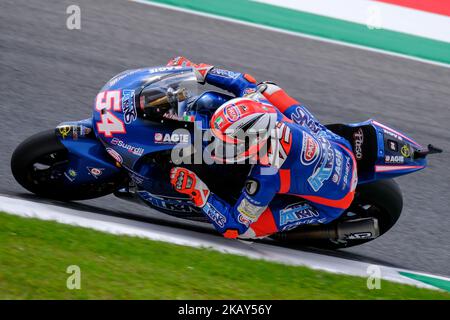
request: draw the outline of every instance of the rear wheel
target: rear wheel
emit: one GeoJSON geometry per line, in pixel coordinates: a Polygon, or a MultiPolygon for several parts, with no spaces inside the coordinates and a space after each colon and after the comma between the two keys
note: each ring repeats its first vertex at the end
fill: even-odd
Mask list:
{"type": "MultiPolygon", "coordinates": [[[[380,236],[392,228],[399,218],[401,214],[403,206],[403,200],[401,191],[398,185],[392,178],[388,180],[382,180],[371,183],[358,186],[354,200],[350,208],[337,220],[326,226],[334,229],[339,222],[363,218],[376,218],[378,221],[380,236]]],[[[331,249],[336,249],[350,247],[365,243],[374,239],[356,239],[348,240],[322,239],[324,240],[305,241],[300,242],[317,247],[331,249]]],[[[275,235],[274,238],[279,240],[291,242],[295,241],[296,235],[310,231],[315,226],[303,226],[293,230],[275,235]]]]}
{"type": "Polygon", "coordinates": [[[380,231],[380,235],[382,235],[394,226],[401,214],[403,206],[403,198],[399,185],[392,179],[387,180],[381,180],[368,184],[364,184],[358,187],[356,197],[350,208],[347,211],[343,218],[351,218],[354,213],[359,217],[373,217],[378,219],[380,231]]]}
{"type": "Polygon", "coordinates": [[[122,180],[115,177],[108,180],[95,181],[91,183],[77,184],[70,186],[64,183],[64,174],[68,169],[68,151],[55,135],[54,130],[47,130],[32,136],[21,143],[15,150],[11,159],[11,167],[13,175],[17,181],[27,190],[40,196],[60,200],[82,200],[100,197],[114,192],[118,187],[117,181],[122,180]]]}

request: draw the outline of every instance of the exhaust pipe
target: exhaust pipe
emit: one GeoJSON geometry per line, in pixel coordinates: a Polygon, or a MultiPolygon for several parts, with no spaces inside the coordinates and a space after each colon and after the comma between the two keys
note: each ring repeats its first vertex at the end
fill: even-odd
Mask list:
{"type": "Polygon", "coordinates": [[[305,226],[286,232],[278,234],[277,237],[280,240],[292,241],[307,240],[325,240],[340,241],[355,240],[372,239],[377,238],[380,234],[378,222],[377,218],[363,218],[359,219],[351,220],[335,223],[316,226],[305,226]]]}

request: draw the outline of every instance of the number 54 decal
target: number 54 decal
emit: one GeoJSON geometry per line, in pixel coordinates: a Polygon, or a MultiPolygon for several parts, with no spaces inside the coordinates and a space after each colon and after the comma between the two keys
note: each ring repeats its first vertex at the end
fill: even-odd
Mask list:
{"type": "Polygon", "coordinates": [[[113,90],[101,92],[97,95],[96,100],[95,108],[100,114],[100,120],[102,121],[97,122],[97,131],[102,134],[106,137],[111,137],[115,134],[126,133],[125,127],[123,121],[116,117],[111,111],[120,112],[122,111],[121,104],[121,90],[113,90]]]}

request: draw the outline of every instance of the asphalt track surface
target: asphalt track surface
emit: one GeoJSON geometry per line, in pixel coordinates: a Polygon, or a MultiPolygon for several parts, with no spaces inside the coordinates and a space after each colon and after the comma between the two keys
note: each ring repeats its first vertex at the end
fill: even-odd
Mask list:
{"type": "MultiPolygon", "coordinates": [[[[0,193],[40,201],[29,194],[14,181],[10,171],[10,157],[15,147],[25,138],[39,131],[54,127],[62,121],[88,118],[95,95],[105,82],[114,75],[127,69],[164,64],[171,56],[184,55],[198,62],[206,62],[231,69],[250,73],[259,80],[274,80],[295,97],[305,102],[323,123],[360,121],[372,118],[409,134],[424,145],[431,143],[450,151],[450,69],[395,57],[292,36],[122,0],[77,1],[81,8],[81,30],[67,30],[66,25],[66,8],[73,2],[50,0],[43,1],[1,0],[0,5],[0,105],[1,114],[0,193]]],[[[430,158],[430,167],[421,172],[398,179],[404,193],[404,211],[396,226],[389,232],[373,242],[355,248],[323,253],[450,276],[450,215],[449,211],[450,160],[447,153],[430,158]]],[[[161,220],[154,211],[110,197],[65,205],[73,208],[95,211],[106,215],[145,214],[149,218],[139,218],[151,223],[173,226],[174,233],[181,228],[202,232],[212,232],[208,229],[161,220]]]]}

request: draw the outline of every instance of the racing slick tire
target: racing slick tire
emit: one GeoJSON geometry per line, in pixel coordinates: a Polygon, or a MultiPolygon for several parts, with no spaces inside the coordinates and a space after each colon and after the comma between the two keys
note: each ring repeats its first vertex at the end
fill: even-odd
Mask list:
{"type": "Polygon", "coordinates": [[[114,192],[118,187],[118,181],[124,181],[116,177],[111,178],[108,180],[101,180],[90,183],[78,184],[71,186],[64,184],[64,173],[67,169],[68,157],[68,151],[59,140],[55,133],[54,129],[38,133],[24,140],[14,151],[11,158],[11,169],[14,177],[20,185],[29,191],[39,196],[63,201],[92,199],[107,195],[114,192]]]}
{"type": "Polygon", "coordinates": [[[333,239],[325,236],[332,234],[338,234],[339,224],[348,221],[367,218],[376,218],[379,232],[378,237],[385,233],[394,226],[401,214],[403,206],[403,199],[401,190],[397,183],[392,179],[386,179],[358,186],[356,191],[355,198],[352,204],[340,218],[326,225],[316,226],[301,226],[292,230],[275,234],[272,238],[284,242],[304,244],[326,249],[334,249],[347,248],[365,243],[375,239],[333,239]],[[309,233],[316,235],[318,230],[313,228],[322,228],[324,238],[312,240],[307,239],[309,233]]]}

